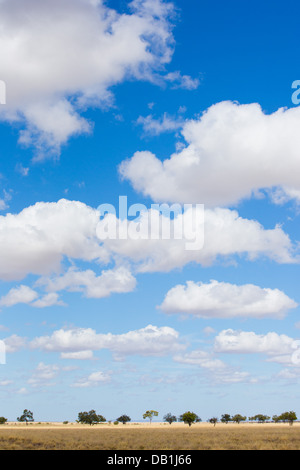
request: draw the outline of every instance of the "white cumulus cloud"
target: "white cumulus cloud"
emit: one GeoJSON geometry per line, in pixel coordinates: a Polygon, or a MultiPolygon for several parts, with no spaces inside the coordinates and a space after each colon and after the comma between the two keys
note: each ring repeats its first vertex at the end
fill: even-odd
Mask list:
{"type": "Polygon", "coordinates": [[[163,302],[160,307],[163,312],[170,314],[190,314],[200,318],[237,318],[241,317],[256,318],[284,318],[289,310],[298,307],[297,303],[291,299],[283,292],[277,289],[263,288],[252,284],[242,285],[237,285],[213,280],[209,283],[196,283],[192,281],[188,281],[185,285],[178,285],[173,288],[167,293],[163,302]]]}
{"type": "MultiPolygon", "coordinates": [[[[0,5],[0,49],[1,79],[5,82],[7,93],[6,106],[1,108],[1,119],[11,122],[19,122],[24,125],[20,137],[20,142],[34,145],[37,150],[36,158],[45,158],[44,150],[58,154],[61,146],[73,135],[89,132],[93,126],[80,114],[89,106],[103,106],[112,103],[111,87],[129,78],[155,81],[157,73],[162,81],[164,65],[170,62],[173,52],[174,42],[170,20],[173,10],[173,4],[160,0],[135,0],[127,2],[127,12],[120,14],[101,0],[1,0],[0,5]]],[[[180,85],[190,88],[193,80],[179,74],[175,79],[180,85]]]]}
{"type": "MultiPolygon", "coordinates": [[[[206,266],[213,264],[219,257],[228,258],[236,256],[245,256],[252,260],[263,256],[280,263],[292,263],[296,261],[293,245],[289,237],[280,226],[267,230],[257,221],[245,219],[239,216],[238,212],[227,209],[218,208],[205,210],[204,219],[190,214],[194,209],[188,210],[181,214],[172,221],[161,214],[159,221],[161,228],[167,221],[171,227],[169,239],[163,239],[160,232],[156,232],[157,237],[147,237],[151,212],[143,213],[139,221],[130,221],[132,232],[144,235],[135,238],[131,237],[120,237],[116,239],[107,238],[104,242],[105,248],[113,254],[130,260],[138,265],[138,270],[142,272],[169,271],[186,265],[193,262],[206,266]],[[186,248],[198,238],[203,240],[202,233],[204,233],[204,245],[192,250],[186,248]],[[183,227],[182,236],[174,237],[172,233],[178,234],[178,227],[183,227]],[[194,224],[189,223],[193,220],[194,224]]],[[[127,221],[118,221],[114,215],[110,214],[97,227],[116,226],[122,235],[127,227],[127,221]]]]}
{"type": "Polygon", "coordinates": [[[102,271],[101,275],[97,276],[94,271],[91,270],[81,271],[75,268],[71,268],[61,276],[52,278],[43,278],[38,281],[38,285],[44,285],[47,290],[54,292],[65,290],[72,292],[83,292],[87,298],[102,298],[110,296],[113,293],[125,293],[133,291],[136,286],[136,280],[128,269],[122,266],[121,267],[111,270],[102,271]]]}
{"type": "MultiPolygon", "coordinates": [[[[179,333],[172,328],[168,327],[158,327],[149,325],[142,329],[128,332],[120,335],[109,334],[100,334],[91,328],[85,329],[81,328],[66,330],[55,330],[51,336],[44,336],[35,338],[30,344],[31,349],[39,349],[50,352],[59,352],[63,354],[88,352],[93,351],[99,351],[105,349],[110,350],[116,359],[121,359],[127,356],[135,355],[144,356],[163,356],[183,350],[185,346],[179,343],[179,333]]],[[[72,356],[68,358],[76,358],[76,356],[72,356]]]]}
{"type": "Polygon", "coordinates": [[[38,293],[29,287],[24,285],[22,285],[16,288],[12,288],[5,296],[1,297],[0,302],[0,306],[9,307],[11,307],[15,305],[20,303],[29,304],[34,301],[38,298],[38,293]]]}
{"type": "Polygon", "coordinates": [[[135,189],[156,201],[188,203],[201,203],[207,206],[230,206],[246,198],[250,198],[253,194],[265,189],[276,194],[279,201],[287,199],[299,199],[300,185],[298,175],[300,171],[299,149],[300,141],[299,127],[300,123],[300,108],[280,109],[272,114],[265,114],[258,103],[242,105],[232,102],[222,102],[212,106],[197,119],[186,121],[183,127],[182,134],[186,142],[185,148],[162,161],[149,151],[138,152],[131,158],[123,162],[120,167],[121,176],[130,181],[135,189]],[[278,187],[281,193],[278,197],[278,187]]]}
{"type": "Polygon", "coordinates": [[[86,377],[84,378],[78,379],[73,385],[73,387],[78,388],[84,388],[100,386],[102,384],[110,383],[112,379],[111,378],[112,372],[106,372],[98,371],[92,373],[86,377]]]}
{"type": "MultiPolygon", "coordinates": [[[[279,263],[297,263],[297,255],[291,240],[280,226],[267,230],[258,222],[240,217],[236,211],[218,208],[205,210],[204,218],[195,218],[196,226],[192,226],[190,212],[186,211],[173,220],[168,216],[162,215],[158,216],[158,225],[170,227],[170,236],[168,240],[160,236],[152,238],[148,236],[149,216],[152,210],[143,214],[139,221],[130,221],[131,231],[124,239],[99,238],[99,229],[107,224],[106,218],[100,222],[100,212],[80,202],[63,200],[51,203],[39,202],[32,206],[26,208],[19,213],[0,216],[0,279],[4,281],[21,280],[30,274],[50,278],[46,282],[53,291],[62,289],[82,291],[87,297],[104,297],[114,292],[129,292],[135,288],[135,280],[130,271],[134,267],[140,272],[170,271],[193,262],[206,266],[213,264],[217,259],[244,256],[251,260],[261,257],[266,257],[279,263]],[[115,260],[117,267],[105,271],[99,276],[92,270],[82,271],[73,267],[64,272],[63,260],[88,262],[105,265],[115,260]],[[203,241],[204,232],[204,245],[192,250],[186,249],[198,239],[203,241]],[[141,233],[146,236],[135,236],[141,233]]],[[[121,222],[111,213],[110,219],[122,232],[129,227],[127,220],[121,222]]],[[[34,292],[28,288],[22,288],[22,295],[35,296],[34,292]]],[[[54,296],[43,299],[45,303],[55,301],[54,296]]],[[[9,297],[15,297],[19,292],[13,291],[9,297]]],[[[5,302],[15,302],[7,298],[5,302]]]]}
{"type": "Polygon", "coordinates": [[[295,350],[295,340],[292,338],[284,334],[280,335],[274,332],[270,332],[266,334],[257,334],[253,332],[237,331],[230,329],[221,332],[216,336],[214,346],[215,351],[221,353],[251,354],[255,354],[259,353],[268,355],[269,356],[278,356],[288,354],[292,354],[295,350]]]}
{"type": "Polygon", "coordinates": [[[98,259],[108,259],[106,251],[100,245],[96,235],[96,231],[99,215],[97,211],[79,202],[62,200],[56,203],[38,203],[25,209],[18,214],[9,214],[0,217],[0,256],[1,260],[0,273],[0,280],[16,280],[24,278],[29,274],[48,275],[54,272],[59,272],[63,258],[65,257],[90,261],[98,259]]]}

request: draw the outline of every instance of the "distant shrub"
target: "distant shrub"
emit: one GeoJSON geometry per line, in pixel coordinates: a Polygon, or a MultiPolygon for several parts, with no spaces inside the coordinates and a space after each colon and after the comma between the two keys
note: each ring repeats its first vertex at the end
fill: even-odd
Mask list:
{"type": "Polygon", "coordinates": [[[93,425],[101,423],[106,422],[106,419],[101,415],[97,415],[95,411],[96,410],[92,410],[88,412],[81,412],[78,414],[78,418],[77,422],[83,424],[88,424],[92,426],[93,425]]]}
{"type": "Polygon", "coordinates": [[[214,418],[209,419],[209,422],[215,426],[216,426],[217,422],[218,422],[218,418],[216,417],[212,417],[214,418]]]}
{"type": "Polygon", "coordinates": [[[186,412],[179,417],[179,421],[181,421],[189,425],[190,428],[193,423],[194,423],[202,421],[200,420],[202,419],[198,417],[198,415],[193,412],[187,411],[189,412],[186,412]]]}
{"type": "Polygon", "coordinates": [[[177,421],[177,417],[176,416],[171,414],[172,413],[167,413],[169,414],[166,414],[163,418],[165,422],[170,424],[171,425],[172,423],[177,421]]]}
{"type": "Polygon", "coordinates": [[[128,422],[132,421],[131,420],[131,418],[127,415],[123,414],[125,415],[123,415],[116,419],[116,421],[117,421],[123,424],[124,425],[128,422]]]}

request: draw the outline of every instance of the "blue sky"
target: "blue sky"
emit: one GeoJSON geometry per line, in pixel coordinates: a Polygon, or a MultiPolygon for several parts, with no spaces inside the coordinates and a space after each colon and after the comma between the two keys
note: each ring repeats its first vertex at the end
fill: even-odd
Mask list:
{"type": "Polygon", "coordinates": [[[79,411],[95,409],[110,421],[125,413],[139,421],[147,409],[158,409],[160,419],[168,412],[178,415],[191,408],[204,420],[223,413],[252,415],[258,413],[277,414],[292,408],[300,415],[297,394],[300,372],[298,354],[299,320],[299,144],[300,108],[292,102],[292,83],[300,78],[297,46],[299,6],[298,1],[186,1],[138,0],[130,1],[54,0],[3,0],[0,4],[0,80],[6,84],[6,104],[0,104],[0,338],[6,344],[6,364],[0,365],[1,415],[14,421],[24,408],[32,409],[36,421],[75,420],[79,411]],[[183,241],[101,240],[97,235],[100,204],[113,204],[118,212],[119,196],[127,196],[129,205],[139,203],[150,209],[152,203],[204,204],[204,247],[188,252],[183,241]]]}

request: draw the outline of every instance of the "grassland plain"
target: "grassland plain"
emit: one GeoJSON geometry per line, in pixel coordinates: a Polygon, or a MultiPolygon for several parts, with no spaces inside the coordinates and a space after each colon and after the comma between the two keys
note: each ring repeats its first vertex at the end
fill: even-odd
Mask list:
{"type": "Polygon", "coordinates": [[[107,424],[94,426],[89,426],[73,424],[64,425],[60,423],[35,423],[30,425],[10,423],[0,427],[0,450],[152,450],[300,450],[300,423],[296,423],[292,426],[285,424],[219,424],[215,427],[207,423],[199,423],[191,427],[181,424],[152,423],[152,425],[135,423],[116,426],[107,424]]]}

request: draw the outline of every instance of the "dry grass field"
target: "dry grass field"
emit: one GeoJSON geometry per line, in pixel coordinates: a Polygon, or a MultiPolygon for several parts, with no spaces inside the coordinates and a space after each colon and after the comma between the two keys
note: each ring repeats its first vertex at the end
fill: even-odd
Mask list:
{"type": "Polygon", "coordinates": [[[0,450],[150,450],[300,450],[300,424],[296,423],[292,427],[287,424],[242,424],[238,425],[230,424],[219,424],[215,427],[206,423],[197,424],[190,427],[180,424],[170,426],[165,424],[132,424],[123,426],[103,425],[90,427],[75,424],[61,425],[57,424],[48,425],[44,424],[20,425],[9,424],[0,427],[0,450]]]}

